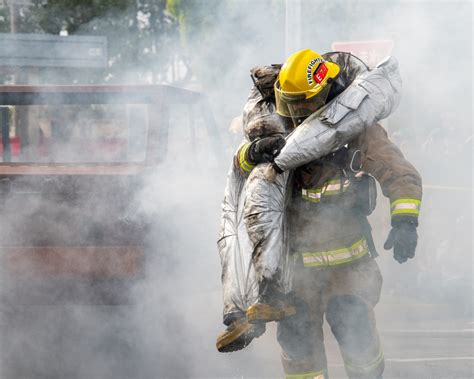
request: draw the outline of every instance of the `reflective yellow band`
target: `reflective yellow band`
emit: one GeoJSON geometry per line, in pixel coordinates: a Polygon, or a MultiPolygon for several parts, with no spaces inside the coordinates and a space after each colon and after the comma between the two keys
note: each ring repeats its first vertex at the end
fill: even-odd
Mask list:
{"type": "Polygon", "coordinates": [[[317,203],[320,202],[322,196],[327,196],[336,195],[346,191],[350,184],[350,181],[346,179],[342,183],[342,188],[341,185],[341,180],[332,180],[325,182],[323,186],[316,188],[302,189],[302,195],[303,199],[308,201],[317,203]]]}
{"type": "Polygon", "coordinates": [[[301,373],[295,374],[285,374],[285,378],[288,379],[324,379],[326,370],[321,370],[319,371],[314,371],[301,373]]]}
{"type": "Polygon", "coordinates": [[[325,183],[325,184],[322,189],[322,194],[325,195],[331,195],[346,191],[350,183],[348,179],[346,179],[342,182],[342,192],[341,190],[341,180],[331,180],[325,183]]]}
{"type": "Polygon", "coordinates": [[[250,145],[250,143],[246,143],[248,144],[243,145],[239,152],[239,164],[243,171],[250,173],[255,166],[255,165],[249,163],[246,159],[246,154],[248,149],[250,145]]]}
{"type": "Polygon", "coordinates": [[[347,360],[344,361],[347,371],[352,372],[357,375],[365,375],[369,374],[380,366],[380,365],[384,360],[384,353],[382,348],[381,346],[379,352],[377,355],[375,359],[368,363],[364,365],[358,364],[356,364],[347,360]]]}
{"type": "Polygon", "coordinates": [[[302,198],[308,201],[317,203],[320,202],[322,188],[316,188],[314,189],[302,189],[302,198]]]}
{"type": "Polygon", "coordinates": [[[395,200],[391,204],[391,216],[397,215],[401,215],[405,214],[414,215],[418,216],[420,212],[421,201],[417,199],[405,198],[395,200]]]}
{"type": "Polygon", "coordinates": [[[368,245],[366,239],[360,239],[349,247],[326,251],[318,252],[308,252],[302,253],[303,259],[303,263],[305,267],[333,266],[350,262],[358,259],[366,255],[369,251],[368,245]]]}

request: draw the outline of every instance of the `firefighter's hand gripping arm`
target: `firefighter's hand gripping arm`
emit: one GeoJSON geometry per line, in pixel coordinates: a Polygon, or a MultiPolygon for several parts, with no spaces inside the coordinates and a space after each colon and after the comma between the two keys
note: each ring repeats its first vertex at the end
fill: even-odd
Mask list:
{"type": "Polygon", "coordinates": [[[285,138],[279,135],[273,136],[266,137],[253,141],[250,145],[248,151],[248,156],[251,163],[255,164],[267,162],[273,162],[274,157],[279,153],[281,149],[285,144],[285,138]]]}
{"type": "Polygon", "coordinates": [[[260,163],[273,162],[275,155],[276,157],[285,143],[285,138],[280,135],[258,138],[252,142],[243,144],[238,151],[235,157],[235,164],[243,174],[249,174],[255,166],[260,163]]]}
{"type": "Polygon", "coordinates": [[[414,256],[418,238],[416,229],[418,225],[418,218],[420,211],[422,195],[422,180],[416,169],[404,157],[401,151],[389,140],[385,131],[381,126],[375,125],[367,129],[366,133],[360,138],[363,158],[363,170],[373,175],[380,184],[384,195],[390,199],[391,207],[391,222],[392,228],[384,245],[385,250],[393,249],[394,259],[401,264],[414,256]]]}

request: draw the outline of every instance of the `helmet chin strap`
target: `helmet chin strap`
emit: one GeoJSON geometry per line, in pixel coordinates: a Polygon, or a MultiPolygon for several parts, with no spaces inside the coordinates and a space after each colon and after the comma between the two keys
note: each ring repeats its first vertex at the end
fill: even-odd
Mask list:
{"type": "Polygon", "coordinates": [[[307,117],[301,117],[295,118],[297,117],[292,117],[292,120],[295,128],[302,124],[309,116],[305,116],[307,117]]]}
{"type": "Polygon", "coordinates": [[[302,124],[308,116],[306,117],[300,117],[284,116],[280,116],[283,117],[287,120],[286,121],[287,125],[291,123],[291,125],[290,127],[294,129],[295,128],[302,124]]]}

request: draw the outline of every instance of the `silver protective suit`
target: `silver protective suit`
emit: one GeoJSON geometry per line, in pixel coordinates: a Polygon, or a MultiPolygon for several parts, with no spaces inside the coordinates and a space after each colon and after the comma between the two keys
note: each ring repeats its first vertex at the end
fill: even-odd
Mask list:
{"type": "MultiPolygon", "coordinates": [[[[224,309],[224,320],[232,314],[245,312],[248,307],[256,302],[258,297],[259,283],[265,278],[276,281],[284,294],[291,290],[291,277],[292,269],[285,213],[286,205],[289,200],[292,170],[339,149],[362,132],[367,127],[389,116],[397,108],[401,94],[401,80],[396,59],[389,57],[371,71],[351,69],[351,64],[341,65],[340,60],[353,57],[344,53],[331,53],[329,59],[339,64],[346,74],[351,72],[354,77],[348,79],[351,84],[339,95],[319,111],[309,117],[286,138],[286,144],[279,155],[275,158],[275,162],[284,172],[271,178],[267,175],[271,164],[262,163],[256,166],[246,179],[233,163],[228,174],[227,183],[222,208],[222,218],[218,244],[222,267],[222,277],[224,309]]],[[[256,119],[271,116],[275,111],[274,105],[263,98],[263,94],[254,87],[244,108],[243,129],[248,141],[275,131],[270,128],[255,129],[256,119]]],[[[283,132],[278,126],[276,132],[283,132]]]]}
{"type": "Polygon", "coordinates": [[[284,171],[293,169],[333,152],[361,133],[365,128],[389,116],[397,107],[400,101],[402,84],[397,62],[394,57],[389,57],[371,70],[358,75],[347,89],[319,111],[308,117],[303,124],[297,128],[288,136],[286,144],[280,153],[275,159],[275,163],[284,171]]]}

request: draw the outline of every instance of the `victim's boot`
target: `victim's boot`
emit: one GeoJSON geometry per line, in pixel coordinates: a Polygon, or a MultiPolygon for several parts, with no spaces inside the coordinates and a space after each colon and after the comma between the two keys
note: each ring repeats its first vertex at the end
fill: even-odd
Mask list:
{"type": "Polygon", "coordinates": [[[250,344],[253,339],[261,336],[265,332],[266,328],[264,323],[256,323],[252,324],[248,322],[244,313],[242,313],[224,321],[228,325],[225,331],[223,332],[217,337],[216,345],[218,352],[231,352],[241,350],[250,344]]]}
{"type": "Polygon", "coordinates": [[[282,319],[296,314],[296,307],[290,303],[290,296],[281,292],[272,281],[264,278],[260,286],[260,293],[258,301],[247,309],[246,314],[248,322],[253,324],[256,323],[264,323],[274,321],[278,321],[282,319]]]}

